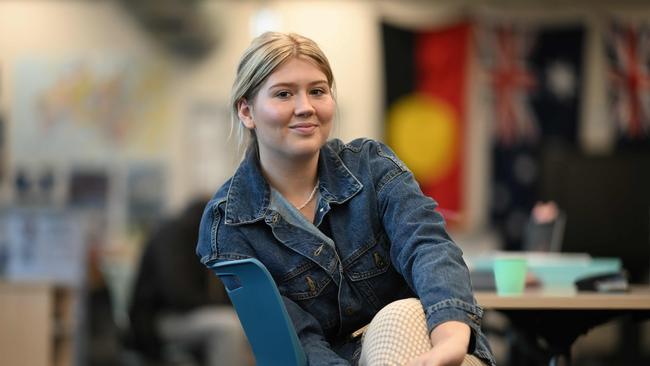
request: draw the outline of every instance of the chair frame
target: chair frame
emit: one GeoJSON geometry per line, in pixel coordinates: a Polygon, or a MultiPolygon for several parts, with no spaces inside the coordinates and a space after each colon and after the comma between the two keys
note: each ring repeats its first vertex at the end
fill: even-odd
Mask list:
{"type": "Polygon", "coordinates": [[[271,275],[264,265],[259,260],[252,258],[220,262],[208,266],[223,282],[253,351],[257,365],[307,366],[306,357],[281,296],[271,275]]]}

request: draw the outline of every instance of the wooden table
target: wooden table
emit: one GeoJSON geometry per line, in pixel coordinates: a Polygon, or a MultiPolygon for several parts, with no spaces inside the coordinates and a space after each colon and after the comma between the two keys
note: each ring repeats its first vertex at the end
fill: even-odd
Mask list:
{"type": "Polygon", "coordinates": [[[504,309],[517,310],[532,309],[569,310],[650,310],[650,286],[637,285],[631,287],[628,292],[616,293],[583,292],[569,291],[557,291],[537,289],[533,290],[528,290],[520,296],[500,296],[490,291],[478,291],[474,293],[479,304],[485,309],[506,310],[504,309]]]}
{"type": "Polygon", "coordinates": [[[650,286],[644,285],[637,285],[630,288],[628,292],[616,293],[579,292],[571,290],[556,291],[539,289],[525,291],[522,295],[514,296],[500,296],[492,291],[478,291],[474,293],[479,304],[485,309],[496,310],[503,313],[510,319],[512,326],[531,339],[542,338],[549,346],[542,350],[548,357],[550,365],[556,365],[563,357],[569,364],[571,346],[578,337],[598,325],[622,315],[633,315],[641,319],[650,319],[650,286]]]}

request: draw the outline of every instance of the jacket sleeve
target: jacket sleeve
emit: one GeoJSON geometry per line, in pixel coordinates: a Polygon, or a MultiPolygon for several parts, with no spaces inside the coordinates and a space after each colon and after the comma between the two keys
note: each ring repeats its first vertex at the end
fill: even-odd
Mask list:
{"type": "Polygon", "coordinates": [[[482,309],[477,305],[472,292],[468,269],[462,257],[462,251],[447,234],[443,217],[436,210],[437,205],[435,201],[422,193],[413,175],[387,148],[392,161],[402,167],[403,172],[384,184],[377,193],[384,227],[392,244],[390,254],[393,265],[420,299],[424,307],[429,333],[438,325],[444,322],[454,320],[468,324],[472,330],[471,348],[475,343],[475,335],[480,333],[480,320],[482,316],[482,309]]]}
{"type": "Polygon", "coordinates": [[[312,315],[305,311],[293,301],[286,297],[282,296],[286,308],[293,323],[302,346],[307,358],[308,365],[313,366],[346,366],[350,365],[346,360],[342,358],[332,350],[329,343],[325,338],[319,323],[312,315]]]}

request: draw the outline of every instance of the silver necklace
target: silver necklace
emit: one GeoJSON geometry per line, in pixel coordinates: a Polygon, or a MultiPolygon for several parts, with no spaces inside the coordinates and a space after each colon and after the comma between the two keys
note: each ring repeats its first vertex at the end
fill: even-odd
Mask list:
{"type": "Polygon", "coordinates": [[[297,210],[301,210],[304,208],[313,200],[318,187],[318,182],[317,182],[306,201],[301,205],[297,207],[297,210]]]}

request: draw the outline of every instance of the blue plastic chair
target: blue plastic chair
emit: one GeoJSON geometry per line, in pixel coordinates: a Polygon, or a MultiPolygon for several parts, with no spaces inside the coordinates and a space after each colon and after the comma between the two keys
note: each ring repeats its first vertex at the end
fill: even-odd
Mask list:
{"type": "Polygon", "coordinates": [[[273,279],[264,264],[253,258],[216,263],[210,267],[223,282],[241,323],[252,349],[257,365],[307,366],[306,358],[292,323],[273,279]]]}

